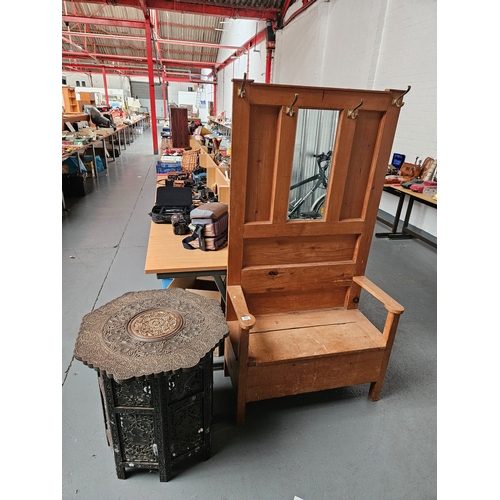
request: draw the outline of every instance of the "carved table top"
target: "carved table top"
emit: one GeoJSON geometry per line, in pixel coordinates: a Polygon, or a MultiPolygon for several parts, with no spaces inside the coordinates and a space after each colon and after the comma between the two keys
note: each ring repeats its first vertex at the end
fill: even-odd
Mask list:
{"type": "Polygon", "coordinates": [[[132,292],[127,293],[84,316],[76,342],[74,353],[76,359],[114,379],[121,380],[171,372],[193,367],[228,334],[228,328],[224,315],[218,302],[182,289],[169,289],[132,292]]]}

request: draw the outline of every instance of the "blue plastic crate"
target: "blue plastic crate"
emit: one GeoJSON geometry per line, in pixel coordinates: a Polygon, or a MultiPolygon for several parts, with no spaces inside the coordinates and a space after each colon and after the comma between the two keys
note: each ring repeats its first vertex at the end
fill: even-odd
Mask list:
{"type": "Polygon", "coordinates": [[[173,172],[182,172],[181,162],[179,159],[179,162],[172,162],[164,163],[166,162],[157,161],[156,166],[156,173],[159,174],[165,174],[173,172]]]}

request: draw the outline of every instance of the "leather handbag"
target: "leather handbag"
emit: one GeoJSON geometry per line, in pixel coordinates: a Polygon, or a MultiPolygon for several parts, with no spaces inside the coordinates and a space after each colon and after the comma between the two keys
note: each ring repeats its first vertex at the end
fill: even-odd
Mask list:
{"type": "Polygon", "coordinates": [[[420,174],[420,178],[421,178],[426,181],[431,181],[434,175],[435,171],[437,167],[437,162],[434,158],[428,157],[424,160],[420,174]]]}
{"type": "Polygon", "coordinates": [[[191,235],[183,240],[183,244],[186,249],[217,250],[227,245],[228,227],[228,205],[221,202],[212,202],[200,205],[191,211],[190,215],[193,231],[191,235]]]}
{"type": "Polygon", "coordinates": [[[420,174],[421,168],[419,165],[414,164],[406,162],[404,162],[400,169],[399,175],[402,177],[406,178],[406,180],[410,180],[418,178],[420,174]]]}

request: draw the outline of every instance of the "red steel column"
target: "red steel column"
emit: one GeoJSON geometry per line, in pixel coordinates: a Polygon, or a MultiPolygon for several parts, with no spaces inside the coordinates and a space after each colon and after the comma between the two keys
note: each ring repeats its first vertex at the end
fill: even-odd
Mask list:
{"type": "Polygon", "coordinates": [[[166,95],[166,83],[164,74],[162,74],[162,90],[163,104],[163,108],[164,122],[166,125],[167,113],[167,109],[166,100],[167,102],[166,95]]]}
{"type": "Polygon", "coordinates": [[[103,85],[105,93],[106,106],[110,107],[109,106],[109,98],[108,94],[107,81],[106,76],[105,69],[103,66],[102,71],[103,81],[103,85]]]}
{"type": "Polygon", "coordinates": [[[146,18],[145,22],[147,58],[148,72],[150,92],[150,100],[151,118],[153,142],[153,146],[154,154],[158,154],[157,120],[156,115],[156,108],[154,86],[154,79],[152,55],[151,28],[150,22],[149,18],[146,18]]]}
{"type": "Polygon", "coordinates": [[[217,84],[214,84],[214,88],[213,92],[214,98],[214,104],[213,108],[214,116],[217,116],[217,84]]]}
{"type": "Polygon", "coordinates": [[[274,49],[268,48],[267,47],[266,54],[266,66],[265,79],[265,83],[267,84],[271,83],[271,67],[273,52],[274,49]]]}

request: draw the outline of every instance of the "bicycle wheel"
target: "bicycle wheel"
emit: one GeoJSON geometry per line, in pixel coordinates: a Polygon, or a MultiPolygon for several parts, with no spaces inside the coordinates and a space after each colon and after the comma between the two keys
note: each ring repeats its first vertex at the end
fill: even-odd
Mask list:
{"type": "Polygon", "coordinates": [[[324,208],[326,196],[326,194],[324,194],[315,200],[311,208],[311,210],[318,214],[322,217],[324,213],[324,208]]]}

